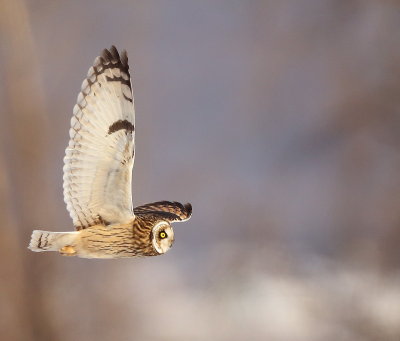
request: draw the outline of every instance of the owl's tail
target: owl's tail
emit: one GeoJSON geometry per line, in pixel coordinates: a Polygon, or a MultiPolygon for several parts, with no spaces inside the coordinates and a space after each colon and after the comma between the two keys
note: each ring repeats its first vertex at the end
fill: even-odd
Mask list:
{"type": "Polygon", "coordinates": [[[28,248],[34,252],[53,251],[58,251],[65,246],[69,245],[73,245],[77,236],[78,232],[53,232],[37,230],[34,230],[31,237],[30,243],[28,248]]]}

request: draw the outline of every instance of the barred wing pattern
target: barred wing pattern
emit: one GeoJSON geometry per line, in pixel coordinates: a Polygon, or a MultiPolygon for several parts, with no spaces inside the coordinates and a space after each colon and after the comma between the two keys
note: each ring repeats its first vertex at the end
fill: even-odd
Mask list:
{"type": "Polygon", "coordinates": [[[134,105],[129,71],[127,54],[124,50],[120,55],[113,45],[109,50],[104,50],[101,56],[97,57],[88,72],[87,78],[83,83],[71,118],[70,139],[64,160],[64,199],[73,222],[77,230],[101,223],[123,223],[134,218],[131,193],[132,171],[134,160],[134,145],[135,125],[134,105]]]}
{"type": "Polygon", "coordinates": [[[150,203],[140,206],[134,208],[134,214],[139,215],[142,213],[153,213],[160,214],[164,213],[165,218],[171,222],[181,222],[186,221],[191,218],[192,211],[192,207],[190,203],[183,205],[178,202],[161,201],[159,202],[150,203]]]}

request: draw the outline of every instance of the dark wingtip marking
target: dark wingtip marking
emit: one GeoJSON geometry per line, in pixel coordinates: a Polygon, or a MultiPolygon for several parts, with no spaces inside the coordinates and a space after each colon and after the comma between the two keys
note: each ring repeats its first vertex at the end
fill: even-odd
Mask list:
{"type": "Polygon", "coordinates": [[[127,69],[129,68],[128,63],[128,58],[126,50],[122,50],[121,53],[120,58],[122,65],[126,67],[127,69]]]}
{"type": "Polygon", "coordinates": [[[126,50],[122,50],[120,54],[117,48],[113,45],[108,49],[104,49],[101,54],[100,57],[100,61],[104,68],[109,68],[115,66],[119,67],[125,72],[129,75],[129,70],[128,59],[126,50]],[[112,66],[104,64],[108,62],[108,63],[112,64],[112,66]]]}
{"type": "Polygon", "coordinates": [[[106,49],[105,48],[102,52],[102,53],[101,57],[106,61],[111,62],[113,59],[113,57],[110,51],[106,49]]]}
{"type": "Polygon", "coordinates": [[[125,130],[128,132],[133,132],[134,130],[134,125],[130,122],[127,120],[120,120],[116,121],[109,127],[108,134],[109,135],[116,132],[120,130],[125,130]]]}
{"type": "Polygon", "coordinates": [[[190,217],[192,214],[192,205],[190,203],[186,203],[184,206],[185,209],[188,217],[190,217]]]}
{"type": "Polygon", "coordinates": [[[113,59],[117,60],[120,60],[120,56],[117,49],[113,44],[109,50],[113,58],[113,59]]]}

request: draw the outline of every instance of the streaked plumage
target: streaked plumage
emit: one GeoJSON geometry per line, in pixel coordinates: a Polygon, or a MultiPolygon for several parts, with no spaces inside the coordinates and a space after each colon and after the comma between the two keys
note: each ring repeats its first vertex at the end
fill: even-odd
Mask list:
{"type": "Polygon", "coordinates": [[[61,232],[33,231],[29,248],[33,251],[58,251],[65,255],[75,255],[87,258],[111,258],[158,255],[166,252],[172,246],[174,234],[170,223],[189,220],[192,210],[191,205],[165,201],[146,204],[133,209],[131,192],[132,172],[135,154],[135,121],[134,104],[127,55],[125,51],[120,54],[113,45],[109,50],[104,50],[101,56],[97,57],[81,87],[71,120],[70,139],[64,160],[64,199],[77,232],[61,232]]]}

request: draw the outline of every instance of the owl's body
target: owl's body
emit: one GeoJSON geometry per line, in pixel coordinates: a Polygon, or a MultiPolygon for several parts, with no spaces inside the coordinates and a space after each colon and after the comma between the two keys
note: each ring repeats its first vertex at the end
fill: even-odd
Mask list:
{"type": "Polygon", "coordinates": [[[120,55],[114,46],[108,50],[104,50],[101,56],[96,58],[81,89],[71,122],[70,141],[66,151],[64,171],[64,199],[77,231],[71,232],[51,232],[37,230],[33,232],[29,248],[33,251],[58,251],[64,255],[74,255],[85,258],[117,258],[141,256],[153,256],[165,253],[171,247],[174,240],[174,233],[171,226],[172,222],[186,221],[190,218],[192,210],[190,203],[183,205],[177,202],[161,201],[140,206],[133,209],[131,189],[132,171],[135,154],[134,150],[135,119],[132,90],[127,56],[125,51],[120,55]]]}

